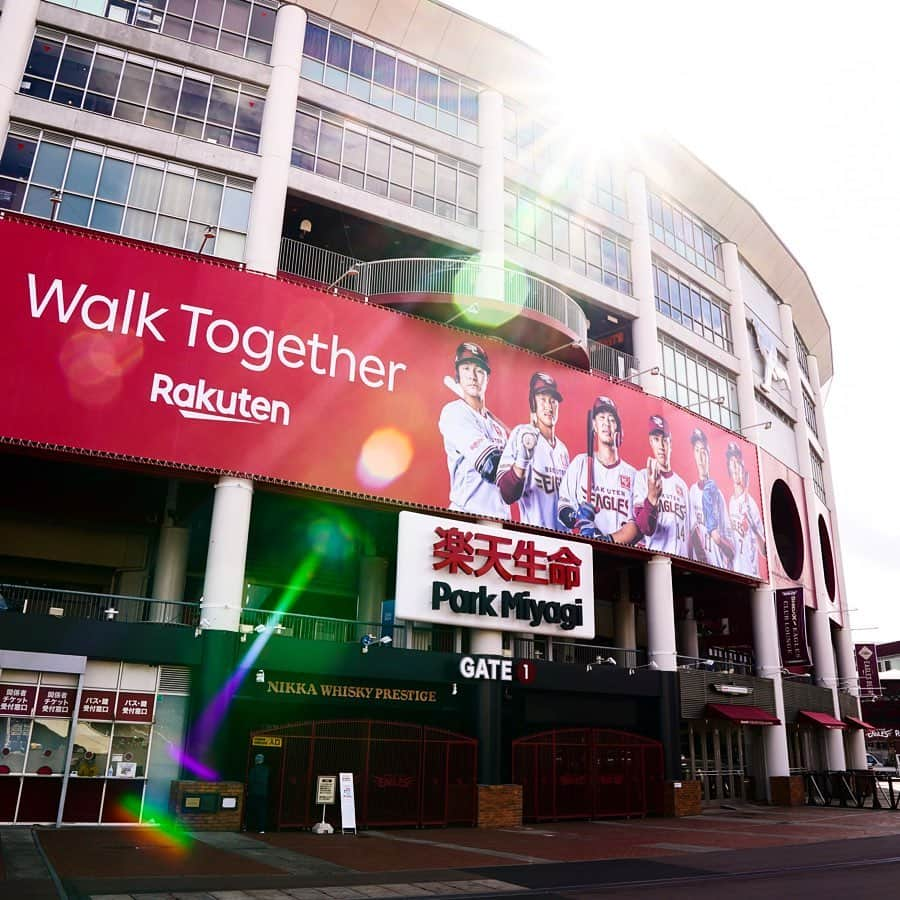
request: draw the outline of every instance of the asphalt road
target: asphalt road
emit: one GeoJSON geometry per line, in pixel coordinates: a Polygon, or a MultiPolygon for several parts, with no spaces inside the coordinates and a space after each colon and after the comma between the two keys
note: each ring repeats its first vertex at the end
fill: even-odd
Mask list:
{"type": "Polygon", "coordinates": [[[730,900],[758,900],[763,897],[773,900],[821,900],[832,897],[897,896],[900,891],[900,837],[888,836],[789,847],[710,853],[691,860],[691,865],[652,860],[618,860],[523,867],[486,868],[479,873],[487,877],[499,877],[531,889],[518,894],[503,894],[510,898],[518,896],[534,900],[549,898],[576,900],[613,897],[620,900],[695,900],[698,896],[710,898],[726,897],[730,900]]]}

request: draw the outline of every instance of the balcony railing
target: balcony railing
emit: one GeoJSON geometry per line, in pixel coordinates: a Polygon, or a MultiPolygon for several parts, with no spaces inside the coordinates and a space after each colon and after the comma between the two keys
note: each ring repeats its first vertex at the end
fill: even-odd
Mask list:
{"type": "Polygon", "coordinates": [[[601,372],[621,380],[627,379],[633,373],[639,371],[639,361],[635,356],[622,352],[593,340],[589,340],[588,345],[591,371],[601,372]]]}
{"type": "MultiPolygon", "coordinates": [[[[356,258],[324,249],[292,239],[281,238],[278,269],[302,278],[328,285],[334,282],[351,269],[357,267],[362,261],[356,258]]],[[[356,289],[356,285],[349,283],[343,286],[356,289]]]]}
{"type": "Polygon", "coordinates": [[[149,622],[196,627],[201,623],[198,604],[155,600],[151,598],[106,594],[98,594],[67,590],[9,584],[0,584],[0,616],[5,612],[18,612],[30,615],[39,615],[86,620],[129,622],[149,622]]]}
{"type": "Polygon", "coordinates": [[[357,277],[344,281],[343,286],[367,297],[403,294],[439,294],[491,301],[540,313],[564,325],[584,345],[587,340],[588,321],[582,310],[574,300],[558,288],[533,276],[515,270],[485,265],[476,259],[406,258],[367,262],[282,237],[279,261],[280,270],[302,278],[330,285],[351,269],[357,269],[357,277]]]}

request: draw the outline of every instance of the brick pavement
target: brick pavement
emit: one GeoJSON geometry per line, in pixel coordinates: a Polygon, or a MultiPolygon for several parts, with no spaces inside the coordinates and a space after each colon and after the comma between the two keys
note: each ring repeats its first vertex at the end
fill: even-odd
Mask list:
{"type": "MultiPolygon", "coordinates": [[[[342,898],[498,894],[521,888],[514,875],[543,865],[548,873],[559,863],[606,861],[645,867],[653,860],[680,866],[706,865],[716,852],[755,850],[900,835],[900,812],[847,809],[747,807],[739,810],[708,811],[693,818],[555,823],[503,829],[443,829],[364,831],[357,835],[314,835],[309,832],[285,832],[254,836],[226,833],[196,833],[182,847],[152,827],[34,829],[41,847],[72,899],[118,900],[338,900],[342,898]]],[[[6,876],[0,880],[0,896],[26,897],[25,881],[11,864],[30,840],[31,829],[4,829],[0,831],[0,849],[6,864],[6,876]]]]}

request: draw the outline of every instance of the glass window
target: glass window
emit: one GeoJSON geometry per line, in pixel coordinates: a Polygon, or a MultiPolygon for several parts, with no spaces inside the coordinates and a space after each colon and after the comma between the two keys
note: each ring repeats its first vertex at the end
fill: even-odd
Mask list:
{"type": "Polygon", "coordinates": [[[61,187],[64,172],[69,156],[69,148],[49,143],[42,143],[35,162],[32,180],[40,184],[55,187],[61,187]]]}
{"type": "Polygon", "coordinates": [[[435,164],[433,160],[416,155],[414,166],[414,186],[417,191],[424,192],[433,195],[434,189],[435,164]]]}
{"type": "Polygon", "coordinates": [[[365,167],[366,147],[366,136],[357,132],[346,130],[344,136],[343,165],[351,167],[359,171],[363,171],[365,167]]]}
{"type": "Polygon", "coordinates": [[[114,724],[110,755],[110,764],[113,770],[107,774],[116,775],[116,764],[120,762],[136,763],[136,777],[144,777],[146,773],[146,766],[149,747],[150,731],[150,725],[144,724],[115,722],[114,724]]]}
{"type": "Polygon", "coordinates": [[[342,137],[342,131],[340,127],[328,122],[321,122],[318,151],[321,157],[336,162],[340,160],[342,137]]]}
{"type": "Polygon", "coordinates": [[[294,146],[302,149],[314,154],[316,151],[319,123],[319,119],[310,115],[298,112],[295,120],[294,141],[294,146]]]}
{"type": "Polygon", "coordinates": [[[4,151],[0,165],[0,174],[15,178],[26,178],[30,175],[37,145],[35,141],[27,140],[14,135],[9,135],[6,140],[4,151]]]}
{"type": "Polygon", "coordinates": [[[456,182],[457,170],[446,165],[440,164],[437,167],[437,175],[436,196],[440,199],[455,204],[456,200],[456,182]]]}
{"type": "Polygon", "coordinates": [[[155,211],[158,205],[162,183],[163,173],[157,169],[139,165],[135,167],[131,188],[131,192],[129,201],[131,205],[155,211]]]}
{"type": "Polygon", "coordinates": [[[374,81],[378,84],[391,89],[394,87],[394,79],[396,62],[395,58],[381,51],[375,51],[374,77],[374,81]]]}
{"type": "Polygon", "coordinates": [[[264,101],[258,97],[243,95],[238,106],[236,128],[257,135],[261,132],[262,117],[264,110],[264,101]]]}
{"type": "Polygon", "coordinates": [[[57,78],[59,82],[83,88],[87,83],[88,73],[92,59],[92,52],[71,46],[66,47],[62,57],[57,78]]]}
{"type": "Polygon", "coordinates": [[[39,37],[35,37],[25,71],[27,75],[48,79],[54,79],[62,51],[62,42],[39,37]]]}
{"type": "Polygon", "coordinates": [[[728,351],[733,352],[730,324],[730,313],[726,304],[710,295],[696,284],[687,282],[686,277],[667,270],[661,262],[654,261],[654,279],[657,307],[664,315],[683,324],[697,334],[728,351]]]}
{"type": "Polygon", "coordinates": [[[397,90],[409,97],[416,97],[416,67],[402,60],[397,60],[396,81],[397,90]]]}
{"type": "Polygon", "coordinates": [[[388,144],[381,141],[370,138],[369,143],[369,151],[368,160],[366,168],[367,173],[372,175],[379,179],[387,180],[389,169],[390,148],[388,144]]]}
{"type": "Polygon", "coordinates": [[[123,229],[123,234],[136,239],[148,241],[152,241],[155,221],[155,215],[151,213],[143,212],[133,209],[129,209],[126,214],[123,229]]]}
{"type": "Polygon", "coordinates": [[[349,66],[351,42],[349,38],[343,35],[332,31],[329,37],[327,60],[328,64],[338,69],[347,70],[349,66]]]}
{"type": "Polygon", "coordinates": [[[168,172],[165,177],[162,199],[159,209],[160,213],[186,218],[190,207],[193,179],[185,176],[168,172]]]}
{"type": "Polygon", "coordinates": [[[371,79],[373,71],[373,65],[374,49],[370,46],[354,41],[352,46],[351,67],[350,69],[353,74],[363,79],[371,79]]]}
{"type": "Polygon", "coordinates": [[[112,723],[79,721],[75,731],[70,770],[70,774],[79,777],[101,777],[106,775],[109,763],[110,738],[112,730],[112,723]]]}
{"type": "Polygon", "coordinates": [[[55,775],[62,774],[65,762],[70,721],[65,719],[34,719],[25,768],[26,773],[46,775],[55,775]]]}
{"type": "Polygon", "coordinates": [[[199,180],[195,184],[191,212],[192,218],[206,224],[218,222],[223,190],[222,185],[199,180]]]}
{"type": "Polygon", "coordinates": [[[102,54],[98,52],[95,58],[88,83],[89,90],[111,96],[116,93],[123,66],[123,60],[102,54]]]}
{"type": "Polygon", "coordinates": [[[303,51],[305,56],[309,56],[322,62],[326,60],[326,52],[328,36],[328,30],[313,23],[307,22],[303,51]]]}
{"type": "Polygon", "coordinates": [[[391,153],[391,181],[397,184],[410,187],[412,178],[412,164],[413,154],[406,150],[397,147],[393,147],[391,153]]]}
{"type": "Polygon", "coordinates": [[[27,718],[0,717],[0,774],[18,774],[24,771],[25,758],[28,750],[31,727],[31,720],[27,718]]]}
{"type": "Polygon", "coordinates": [[[250,201],[251,195],[250,191],[226,187],[223,197],[220,224],[222,228],[238,231],[246,232],[249,218],[250,201]]]}
{"type": "Polygon", "coordinates": [[[150,68],[130,62],[125,64],[119,92],[120,99],[127,100],[141,105],[145,104],[148,96],[152,72],[150,68]]]}
{"type": "Polygon", "coordinates": [[[77,150],[72,153],[68,171],[65,182],[66,190],[87,194],[93,194],[96,188],[101,159],[100,155],[77,150]]]}

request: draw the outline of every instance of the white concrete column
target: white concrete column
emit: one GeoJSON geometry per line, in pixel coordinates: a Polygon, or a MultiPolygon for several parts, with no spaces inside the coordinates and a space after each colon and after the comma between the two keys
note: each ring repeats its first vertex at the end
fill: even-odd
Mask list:
{"type": "Polygon", "coordinates": [[[252,481],[223,475],[216,485],[201,607],[201,627],[217,630],[237,631],[243,600],[244,577],[250,522],[253,488],[252,481]]]}
{"type": "MultiPolygon", "coordinates": [[[[638,171],[632,171],[627,175],[626,190],[628,214],[633,227],[631,246],[632,292],[639,305],[639,316],[632,323],[632,338],[634,349],[641,370],[662,366],[657,333],[657,318],[653,280],[651,243],[646,182],[644,175],[638,171]]],[[[647,392],[658,396],[662,394],[663,379],[646,373],[639,380],[641,387],[647,392]]]]}
{"type": "MultiPolygon", "coordinates": [[[[834,712],[835,718],[840,718],[840,709],[837,696],[837,680],[829,614],[826,609],[818,609],[810,615],[812,648],[816,680],[820,686],[831,689],[833,696],[834,712]]],[[[839,729],[825,729],[825,739],[828,768],[832,770],[844,770],[846,766],[842,734],[839,729]]]]}
{"type": "Polygon", "coordinates": [[[678,622],[678,650],[681,655],[695,659],[699,657],[699,638],[696,620],[694,616],[693,597],[685,597],[685,617],[678,622]]]}
{"type": "Polygon", "coordinates": [[[769,585],[752,591],[751,609],[755,656],[758,676],[772,680],[774,690],[776,713],[782,724],[763,728],[765,745],[767,777],[789,776],[790,770],[781,671],[781,663],[773,588],[769,585]]]}
{"type": "Polygon", "coordinates": [[[659,670],[673,671],[677,670],[677,657],[675,633],[673,592],[671,574],[671,558],[654,555],[645,565],[645,585],[648,650],[648,663],[655,663],[659,670]]]}
{"type": "MultiPolygon", "coordinates": [[[[183,603],[190,532],[187,528],[179,527],[167,522],[161,527],[151,595],[155,600],[183,603]]],[[[162,603],[153,604],[151,612],[151,620],[157,622],[180,621],[180,607],[175,606],[169,607],[162,603]]]]}
{"type": "Polygon", "coordinates": [[[300,70],[306,23],[306,13],[300,7],[290,4],[278,9],[270,62],[272,68],[270,85],[267,92],[260,136],[260,160],[259,173],[252,195],[245,255],[247,269],[272,275],[276,273],[291,160],[292,144],[300,80],[300,70]]]}
{"type": "Polygon", "coordinates": [[[722,247],[725,282],[730,294],[730,316],[734,355],[744,363],[740,368],[737,378],[737,386],[742,428],[757,424],[757,412],[755,396],[754,373],[750,363],[752,352],[746,319],[746,310],[742,287],[740,260],[737,246],[732,242],[722,242],[722,247]]]}
{"type": "Polygon", "coordinates": [[[370,623],[379,623],[381,619],[381,606],[386,597],[386,586],[388,562],[385,558],[370,556],[360,557],[359,564],[359,581],[357,617],[360,621],[370,623]]]}
{"type": "Polygon", "coordinates": [[[0,154],[5,144],[13,101],[19,88],[31,48],[31,40],[36,23],[39,5],[39,0],[7,0],[0,18],[0,47],[3,51],[0,55],[0,154]]]}
{"type": "Polygon", "coordinates": [[[505,261],[504,230],[504,176],[503,131],[504,110],[502,94],[490,89],[479,92],[479,141],[482,151],[482,159],[478,177],[478,225],[481,241],[480,259],[486,268],[479,273],[477,287],[477,296],[503,301],[505,292],[505,280],[503,272],[505,261]]]}

